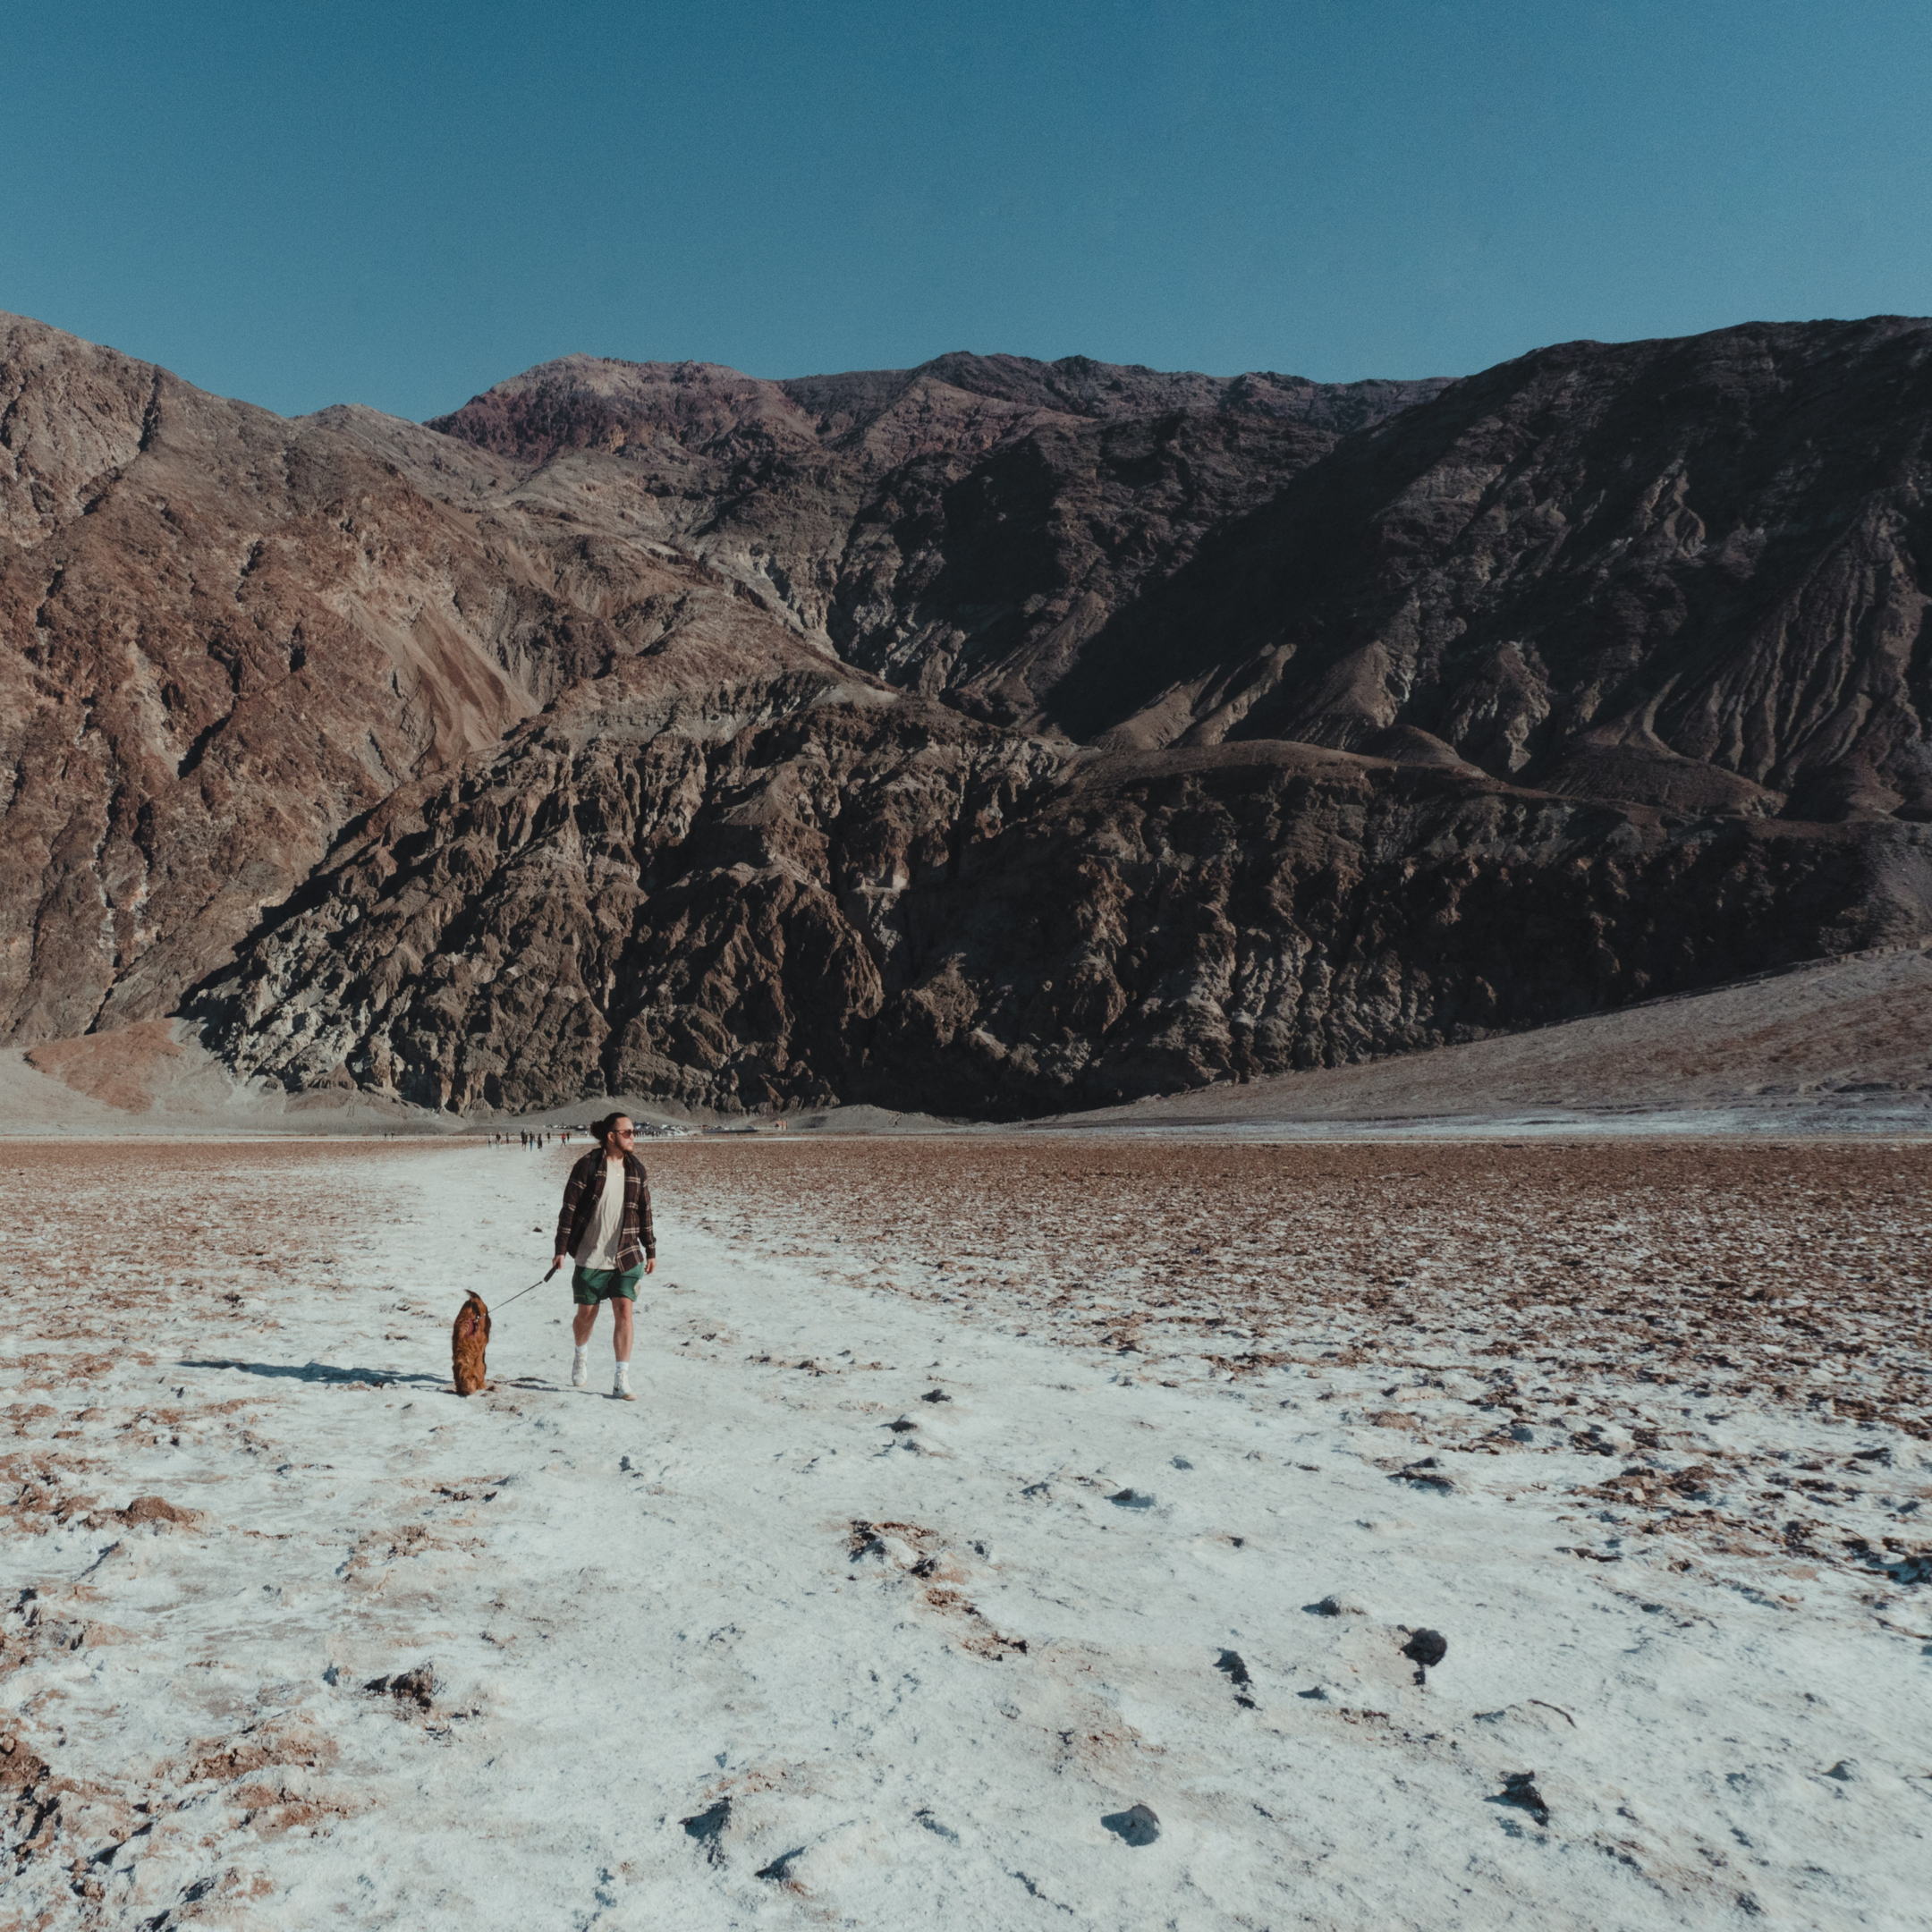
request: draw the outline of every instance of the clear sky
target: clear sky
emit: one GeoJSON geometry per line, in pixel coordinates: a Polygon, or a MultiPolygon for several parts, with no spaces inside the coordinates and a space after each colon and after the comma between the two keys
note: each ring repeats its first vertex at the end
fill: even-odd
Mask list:
{"type": "Polygon", "coordinates": [[[432,5],[422,1],[0,0],[0,303],[288,414],[352,400],[420,419],[535,362],[576,350],[641,360],[708,359],[765,376],[905,365],[960,347],[1231,372],[1265,368],[1327,379],[1467,372],[1554,340],[1686,334],[1745,319],[1932,311],[1932,7],[1926,0],[1293,0],[1273,5],[1029,0],[958,4],[564,0],[432,5]]]}

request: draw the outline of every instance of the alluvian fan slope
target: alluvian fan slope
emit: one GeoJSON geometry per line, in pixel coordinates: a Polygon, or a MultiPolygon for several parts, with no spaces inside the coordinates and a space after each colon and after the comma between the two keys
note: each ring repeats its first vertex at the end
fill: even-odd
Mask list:
{"type": "Polygon", "coordinates": [[[716,367],[564,359],[509,381],[427,427],[349,407],[286,421],[29,321],[0,317],[0,717],[8,776],[0,855],[0,1029],[21,1044],[187,1013],[236,1071],[301,1088],[350,1084],[449,1109],[529,1106],[619,1091],[728,1110],[845,1098],[1007,1117],[1466,1039],[1932,930],[1932,761],[1924,737],[1932,322],[1750,325],[1686,341],[1557,346],[1462,381],[1336,385],[952,354],[917,369],[767,383],[716,367]]]}

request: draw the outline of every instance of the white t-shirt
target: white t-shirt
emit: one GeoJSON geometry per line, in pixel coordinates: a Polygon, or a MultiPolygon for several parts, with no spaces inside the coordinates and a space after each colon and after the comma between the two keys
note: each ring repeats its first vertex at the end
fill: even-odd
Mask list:
{"type": "Polygon", "coordinates": [[[625,1168],[621,1158],[606,1160],[603,1184],[595,1212],[585,1229],[574,1258],[579,1266],[593,1270],[616,1270],[621,1245],[625,1188],[625,1168]]]}

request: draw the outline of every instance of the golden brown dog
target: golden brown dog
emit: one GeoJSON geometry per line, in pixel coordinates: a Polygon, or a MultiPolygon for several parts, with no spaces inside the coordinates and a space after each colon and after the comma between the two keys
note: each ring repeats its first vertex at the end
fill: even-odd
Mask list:
{"type": "Polygon", "coordinates": [[[486,1349],[491,1328],[488,1309],[478,1294],[471,1291],[454,1321],[453,1331],[453,1375],[457,1394],[466,1396],[487,1389],[486,1349]]]}

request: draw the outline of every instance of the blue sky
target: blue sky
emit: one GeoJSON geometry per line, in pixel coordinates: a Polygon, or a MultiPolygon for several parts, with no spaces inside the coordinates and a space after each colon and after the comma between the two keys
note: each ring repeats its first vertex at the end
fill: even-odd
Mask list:
{"type": "Polygon", "coordinates": [[[718,360],[765,376],[909,364],[958,347],[1233,372],[1259,367],[1328,379],[1466,372],[1554,340],[1684,334],[1747,319],[1932,311],[1932,6],[1924,0],[1674,0],[1240,4],[607,4],[0,3],[0,303],[286,413],[350,399],[424,418],[532,363],[575,350],[639,359],[718,360]]]}

